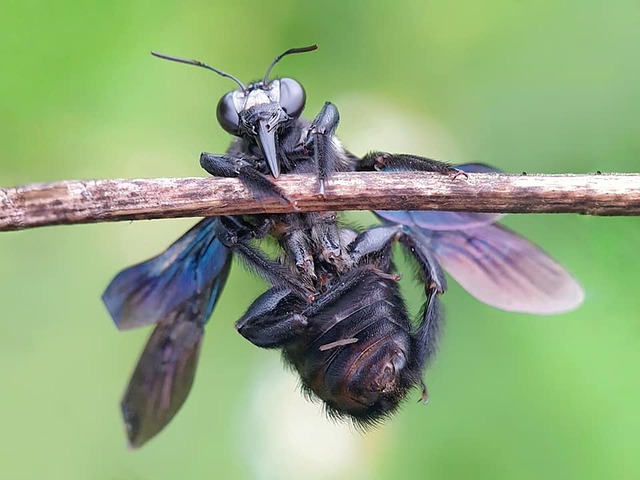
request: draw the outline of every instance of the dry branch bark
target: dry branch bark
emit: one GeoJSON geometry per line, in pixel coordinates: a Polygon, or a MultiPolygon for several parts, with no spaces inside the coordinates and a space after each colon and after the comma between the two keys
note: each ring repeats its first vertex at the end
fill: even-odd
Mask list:
{"type": "Polygon", "coordinates": [[[0,231],[19,230],[41,226],[161,218],[334,210],[443,210],[518,213],[575,213],[593,215],[640,215],[640,174],[539,175],[489,174],[468,174],[456,178],[436,173],[412,172],[392,173],[368,172],[335,174],[330,178],[324,198],[319,195],[315,177],[307,175],[285,175],[274,181],[292,202],[270,198],[256,198],[235,178],[164,178],[150,179],[66,181],[0,189],[0,231]]]}

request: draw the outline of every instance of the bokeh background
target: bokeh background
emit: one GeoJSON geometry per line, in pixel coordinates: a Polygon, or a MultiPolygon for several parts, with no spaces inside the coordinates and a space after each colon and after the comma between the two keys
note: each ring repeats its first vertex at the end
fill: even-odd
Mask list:
{"type": "MultiPolygon", "coordinates": [[[[638,293],[640,222],[637,218],[594,218],[571,215],[509,216],[505,222],[544,247],[573,271],[588,292],[584,306],[571,314],[543,317],[504,313],[478,303],[454,284],[445,296],[448,326],[439,357],[426,376],[432,401],[426,407],[410,402],[394,420],[366,435],[330,422],[298,393],[294,376],[282,369],[277,353],[257,349],[236,334],[232,324],[265,286],[236,265],[207,332],[195,385],[184,409],[162,434],[139,451],[128,451],[117,405],[148,331],[117,333],[100,301],[100,294],[118,270],[161,251],[195,222],[189,219],[47,228],[0,235],[0,478],[42,479],[341,478],[364,479],[411,478],[640,478],[640,302],[638,293]]],[[[486,162],[514,172],[636,172],[640,170],[640,4],[630,0],[611,2],[420,1],[314,2],[278,1],[15,1],[4,1],[0,16],[0,186],[69,179],[204,175],[197,162],[200,151],[224,152],[230,138],[214,122],[217,99],[234,85],[208,72],[152,59],[150,49],[203,60],[246,81],[260,77],[273,57],[288,48],[318,42],[320,51],[283,60],[275,74],[297,77],[307,88],[309,117],[329,99],[341,109],[340,139],[357,154],[373,149],[418,153],[453,162],[486,162]]],[[[415,310],[420,301],[417,289],[408,289],[408,300],[415,310]]]]}

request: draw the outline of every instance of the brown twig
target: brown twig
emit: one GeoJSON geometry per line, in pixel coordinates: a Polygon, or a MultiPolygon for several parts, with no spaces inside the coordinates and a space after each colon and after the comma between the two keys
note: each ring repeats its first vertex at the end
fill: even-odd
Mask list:
{"type": "Polygon", "coordinates": [[[594,215],[640,215],[640,174],[539,175],[485,174],[460,175],[456,178],[436,173],[386,173],[369,172],[336,174],[328,182],[325,197],[319,196],[315,177],[307,175],[285,175],[275,181],[292,203],[273,198],[256,198],[235,178],[164,178],[152,179],[69,181],[0,189],[0,232],[52,225],[177,217],[335,210],[382,210],[386,209],[437,210],[519,213],[576,213],[594,215]]]}

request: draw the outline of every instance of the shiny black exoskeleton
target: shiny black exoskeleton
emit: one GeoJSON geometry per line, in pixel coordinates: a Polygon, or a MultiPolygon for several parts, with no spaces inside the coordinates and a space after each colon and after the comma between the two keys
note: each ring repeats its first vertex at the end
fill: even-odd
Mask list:
{"type": "MultiPolygon", "coordinates": [[[[378,211],[384,225],[357,232],[338,224],[335,213],[300,213],[207,218],[201,221],[161,255],[123,271],[112,281],[102,298],[120,330],[156,324],[121,404],[131,446],[140,446],[156,434],[171,420],[184,401],[191,387],[203,331],[227,278],[232,255],[237,253],[248,267],[267,279],[271,287],[257,299],[235,325],[239,332],[256,346],[281,349],[285,360],[296,369],[307,392],[323,401],[330,416],[352,418],[358,425],[371,425],[395,411],[410,389],[421,385],[423,401],[427,396],[422,373],[436,349],[441,323],[439,295],[445,291],[446,283],[441,264],[477,298],[498,308],[535,313],[555,313],[576,307],[582,300],[582,289],[561,266],[525,239],[494,223],[501,215],[442,212],[378,211]],[[390,248],[399,241],[416,262],[425,293],[424,305],[417,321],[410,321],[399,290],[390,248]],[[276,260],[263,253],[258,244],[265,237],[275,238],[281,250],[276,260]]],[[[224,95],[217,106],[218,123],[236,138],[225,155],[202,153],[200,165],[213,176],[238,177],[257,197],[272,196],[289,201],[269,178],[289,173],[314,173],[318,183],[313,186],[321,195],[332,173],[362,170],[390,171],[399,170],[440,172],[454,177],[464,172],[495,171],[490,167],[473,163],[456,168],[444,163],[420,157],[373,152],[360,159],[345,150],[334,135],[340,119],[335,105],[327,102],[312,123],[300,118],[307,97],[300,83],[290,78],[269,80],[270,69],[285,55],[315,50],[314,46],[289,50],[275,59],[262,80],[246,86],[234,77],[199,62],[154,54],[162,58],[203,67],[235,80],[239,88],[224,95]]]]}

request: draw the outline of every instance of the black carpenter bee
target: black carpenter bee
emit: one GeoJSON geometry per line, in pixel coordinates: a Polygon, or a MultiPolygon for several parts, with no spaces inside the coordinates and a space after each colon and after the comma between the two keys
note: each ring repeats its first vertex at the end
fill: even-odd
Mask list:
{"type": "MultiPolygon", "coordinates": [[[[225,284],[234,253],[271,285],[235,324],[240,334],[259,347],[281,349],[286,362],[298,372],[304,391],[323,401],[329,416],[350,419],[360,427],[376,423],[394,412],[413,387],[421,387],[423,401],[427,396],[422,373],[434,355],[442,325],[439,297],[447,288],[442,266],[479,301],[507,310],[549,315],[573,309],[583,301],[582,289],[565,269],[534,245],[496,223],[500,214],[406,211],[376,211],[383,225],[358,231],[341,225],[333,212],[253,215],[204,218],[161,255],[118,273],[102,297],[119,330],[156,324],[121,402],[130,445],[137,448],[161,431],[182,405],[192,385],[204,329],[225,284]],[[412,323],[399,290],[391,249],[398,241],[416,262],[425,295],[422,311],[412,323]],[[278,259],[264,253],[258,244],[265,238],[275,239],[280,249],[278,259]]],[[[269,178],[289,173],[313,173],[317,178],[316,190],[323,195],[325,183],[334,172],[367,171],[432,171],[454,176],[497,170],[478,163],[458,166],[411,155],[374,152],[359,158],[344,149],[334,134],[340,118],[336,106],[327,102],[312,123],[300,118],[307,98],[302,85],[291,78],[268,79],[272,68],[283,56],[315,50],[315,46],[287,50],[273,61],[262,80],[245,85],[234,77],[200,62],[153,53],[157,57],[207,68],[236,82],[239,88],[224,95],[217,105],[217,118],[222,128],[235,137],[226,154],[201,153],[200,165],[213,176],[238,177],[257,197],[274,196],[289,201],[269,178]]]]}

